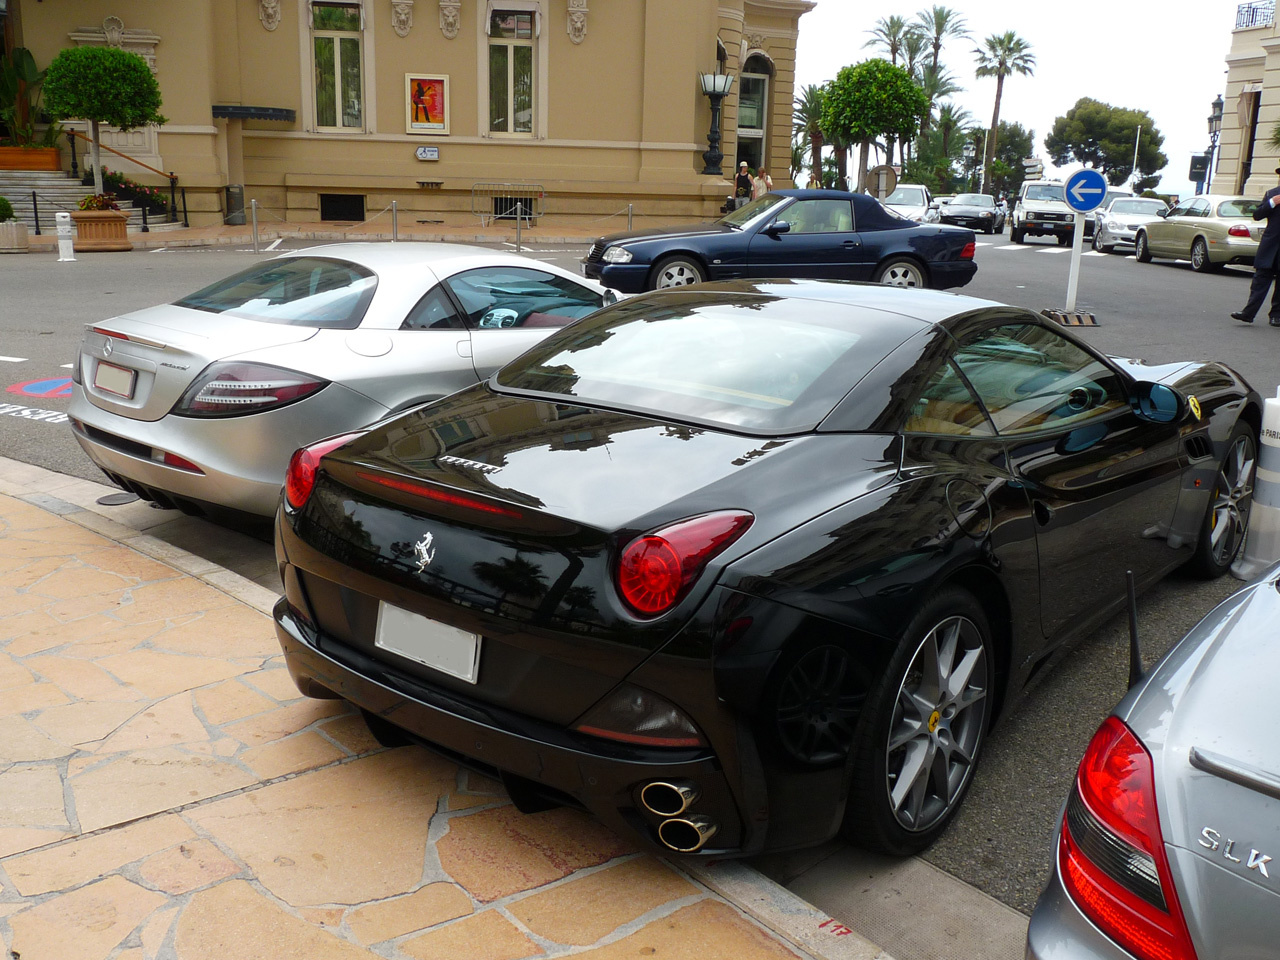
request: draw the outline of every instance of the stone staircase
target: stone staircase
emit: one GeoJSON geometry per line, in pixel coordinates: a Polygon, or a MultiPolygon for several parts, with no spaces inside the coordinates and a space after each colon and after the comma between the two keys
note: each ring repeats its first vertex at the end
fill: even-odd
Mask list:
{"type": "MultiPolygon", "coordinates": [[[[57,212],[77,210],[80,199],[94,191],[66,173],[0,170],[0,195],[8,199],[18,220],[25,222],[33,233],[36,225],[31,193],[37,194],[40,232],[52,234],[56,230],[55,216],[57,212]]],[[[140,231],[143,225],[142,210],[129,201],[118,200],[122,212],[128,215],[127,229],[131,232],[140,231]]],[[[171,229],[182,225],[164,223],[161,215],[148,215],[148,225],[151,230],[171,229]]]]}

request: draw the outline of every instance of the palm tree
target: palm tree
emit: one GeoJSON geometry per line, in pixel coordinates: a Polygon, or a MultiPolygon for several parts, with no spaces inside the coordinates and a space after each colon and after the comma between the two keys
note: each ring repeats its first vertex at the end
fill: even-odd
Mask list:
{"type": "Polygon", "coordinates": [[[991,163],[995,153],[1001,101],[1005,76],[1015,73],[1029,77],[1034,72],[1035,58],[1030,52],[1030,45],[1012,31],[999,35],[992,34],[984,42],[985,49],[977,47],[974,52],[977,60],[975,76],[979,78],[996,77],[997,85],[990,131],[988,135],[983,161],[984,183],[989,181],[991,163]]]}
{"type": "Polygon", "coordinates": [[[924,135],[932,124],[934,104],[963,90],[947,70],[929,66],[923,69],[918,84],[926,96],[928,105],[920,123],[920,136],[924,135]]]}
{"type": "Polygon", "coordinates": [[[948,37],[968,37],[969,33],[964,19],[956,11],[943,6],[935,5],[929,10],[920,11],[912,28],[927,37],[932,48],[932,68],[936,71],[939,65],[940,50],[944,39],[948,37]]]}
{"type": "Polygon", "coordinates": [[[903,17],[895,15],[878,20],[874,29],[868,31],[873,37],[864,44],[864,48],[878,45],[883,47],[890,56],[891,64],[896,66],[898,55],[902,52],[904,39],[908,33],[913,32],[914,27],[909,27],[903,17]]]}
{"type": "Polygon", "coordinates": [[[904,60],[904,68],[914,77],[918,76],[917,70],[920,59],[924,54],[929,45],[929,40],[921,33],[913,31],[904,35],[902,43],[902,52],[904,60]]]}
{"type": "Polygon", "coordinates": [[[821,85],[809,84],[802,88],[800,95],[793,99],[793,136],[806,138],[810,148],[810,168],[820,177],[822,168],[821,154],[824,140],[821,124],[824,91],[821,85]]]}
{"type": "Polygon", "coordinates": [[[955,134],[964,130],[972,123],[972,117],[967,110],[949,101],[939,105],[937,121],[935,127],[941,139],[942,153],[949,158],[951,154],[951,147],[955,134]]]}

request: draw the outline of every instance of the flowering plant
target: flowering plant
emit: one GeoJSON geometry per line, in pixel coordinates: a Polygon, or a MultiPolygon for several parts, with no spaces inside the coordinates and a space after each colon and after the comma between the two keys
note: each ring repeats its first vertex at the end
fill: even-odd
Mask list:
{"type": "Polygon", "coordinates": [[[120,210],[114,194],[103,193],[101,194],[90,194],[81,199],[78,206],[81,211],[91,211],[120,210]]]}

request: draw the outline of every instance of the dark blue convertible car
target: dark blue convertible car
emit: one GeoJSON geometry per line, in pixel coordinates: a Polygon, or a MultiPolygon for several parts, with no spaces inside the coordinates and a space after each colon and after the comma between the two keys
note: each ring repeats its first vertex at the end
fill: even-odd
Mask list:
{"type": "Polygon", "coordinates": [[[965,286],[975,274],[975,236],[972,230],[910,221],[890,211],[871,196],[832,190],[789,189],[771,192],[713,222],[680,227],[665,227],[614,234],[596,241],[582,264],[585,275],[621,292],[633,293],[712,280],[783,277],[874,281],[898,286],[944,288],[965,286]]]}

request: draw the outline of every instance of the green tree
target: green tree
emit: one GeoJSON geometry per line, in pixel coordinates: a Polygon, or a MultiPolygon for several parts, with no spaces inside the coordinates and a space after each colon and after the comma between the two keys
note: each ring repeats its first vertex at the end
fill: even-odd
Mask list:
{"type": "Polygon", "coordinates": [[[931,67],[936,72],[939,68],[939,61],[942,44],[946,37],[967,38],[969,34],[965,21],[957,11],[935,4],[931,9],[919,11],[913,28],[927,39],[932,52],[931,67]]]}
{"type": "MultiPolygon", "coordinates": [[[[1025,178],[1025,170],[1021,161],[1033,155],[1035,134],[1015,122],[1000,121],[998,132],[998,144],[987,181],[987,191],[996,194],[1015,194],[1025,178]]],[[[981,147],[981,143],[975,138],[975,145],[981,147]]]]}
{"type": "Polygon", "coordinates": [[[825,92],[822,120],[824,132],[839,142],[861,144],[860,163],[857,188],[863,190],[870,142],[879,137],[912,135],[927,106],[925,95],[905,70],[878,58],[842,68],[825,92]]]}
{"type": "Polygon", "coordinates": [[[990,183],[990,166],[993,159],[998,141],[1000,108],[1005,77],[1015,73],[1029,77],[1034,72],[1035,58],[1030,52],[1030,45],[1010,30],[1003,34],[993,34],[984,40],[984,46],[974,51],[977,62],[974,75],[979,78],[996,77],[997,83],[992,119],[983,160],[984,180],[990,183]]]}
{"type": "Polygon", "coordinates": [[[104,123],[126,130],[150,124],[163,124],[168,120],[158,112],[162,101],[158,83],[142,57],[116,48],[87,46],[63,49],[47,68],[44,84],[46,108],[54,119],[78,118],[90,121],[95,185],[95,193],[103,193],[99,143],[99,124],[104,123]]]}
{"type": "Polygon", "coordinates": [[[810,169],[821,178],[822,165],[821,156],[824,140],[822,125],[823,86],[810,84],[803,87],[799,95],[793,99],[793,137],[805,139],[809,145],[810,155],[810,169]]]}
{"type": "Polygon", "coordinates": [[[1120,185],[1135,173],[1133,164],[1135,137],[1138,143],[1137,174],[1141,177],[1151,176],[1166,166],[1169,158],[1160,151],[1164,138],[1145,111],[1120,108],[1089,98],[1081,98],[1066,114],[1056,119],[1052,130],[1045,138],[1045,147],[1056,165],[1060,166],[1072,161],[1091,165],[1106,175],[1111,185],[1120,185]]]}
{"type": "MultiPolygon", "coordinates": [[[[39,111],[40,88],[46,73],[39,70],[30,51],[23,47],[15,47],[10,53],[0,56],[0,124],[4,125],[13,144],[19,146],[35,145],[35,124],[39,111]]],[[[58,131],[58,124],[51,124],[45,134],[45,146],[52,146],[58,131]]]]}
{"type": "MultiPolygon", "coordinates": [[[[904,52],[904,44],[910,42],[915,49],[921,49],[923,39],[913,25],[908,25],[903,17],[894,15],[887,18],[881,18],[877,23],[875,28],[868,32],[872,34],[872,39],[865,42],[864,47],[880,46],[889,53],[891,65],[896,66],[899,54],[904,52]]],[[[892,164],[896,141],[896,137],[890,136],[886,138],[886,163],[892,164]]]]}

